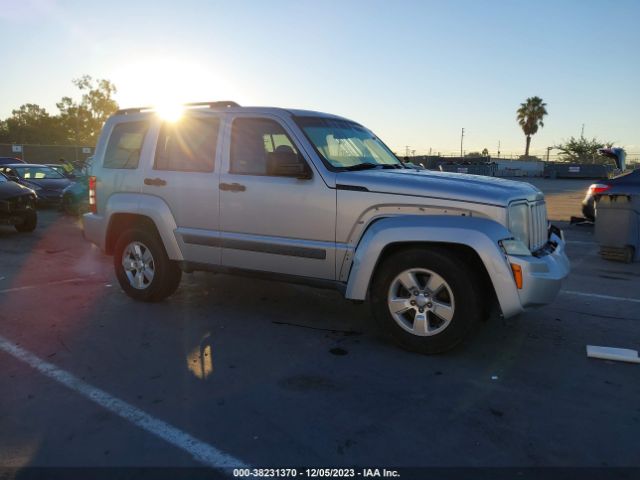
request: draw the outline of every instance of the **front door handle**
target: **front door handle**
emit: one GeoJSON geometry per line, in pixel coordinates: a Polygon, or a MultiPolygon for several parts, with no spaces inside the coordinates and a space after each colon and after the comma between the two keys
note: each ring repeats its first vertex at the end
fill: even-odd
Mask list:
{"type": "Polygon", "coordinates": [[[164,180],[160,178],[156,178],[152,179],[153,178],[146,178],[144,179],[144,183],[145,185],[154,186],[165,186],[167,182],[164,180]]]}
{"type": "Polygon", "coordinates": [[[245,191],[246,187],[243,185],[236,183],[220,183],[219,185],[219,189],[225,191],[229,191],[236,192],[245,191]]]}

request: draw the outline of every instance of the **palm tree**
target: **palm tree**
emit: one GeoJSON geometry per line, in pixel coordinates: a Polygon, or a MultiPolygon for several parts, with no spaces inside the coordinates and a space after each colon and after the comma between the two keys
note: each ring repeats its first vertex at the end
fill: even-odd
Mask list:
{"type": "Polygon", "coordinates": [[[517,119],[526,137],[526,142],[525,157],[529,157],[529,151],[531,140],[531,136],[537,133],[539,127],[544,127],[543,119],[545,115],[547,115],[546,105],[540,97],[535,96],[527,98],[526,102],[522,103],[517,111],[517,119]]]}

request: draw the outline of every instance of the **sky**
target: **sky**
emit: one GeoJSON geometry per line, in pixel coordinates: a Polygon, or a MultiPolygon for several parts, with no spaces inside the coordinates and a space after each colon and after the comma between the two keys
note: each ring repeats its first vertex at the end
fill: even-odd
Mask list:
{"type": "Polygon", "coordinates": [[[548,147],[580,134],[613,142],[632,152],[640,152],[640,0],[388,0],[207,1],[119,0],[101,1],[45,0],[0,0],[0,25],[4,41],[0,53],[0,119],[24,103],[37,103],[55,115],[55,104],[63,95],[78,97],[71,80],[85,74],[111,80],[119,90],[115,97],[122,108],[171,102],[234,100],[243,105],[276,106],[324,111],[348,117],[370,128],[396,152],[404,153],[407,145],[418,154],[459,152],[461,128],[465,129],[463,151],[497,150],[499,142],[502,153],[522,154],[526,140],[515,119],[518,105],[531,95],[543,97],[549,113],[543,129],[532,138],[532,152],[542,154],[548,147]]]}

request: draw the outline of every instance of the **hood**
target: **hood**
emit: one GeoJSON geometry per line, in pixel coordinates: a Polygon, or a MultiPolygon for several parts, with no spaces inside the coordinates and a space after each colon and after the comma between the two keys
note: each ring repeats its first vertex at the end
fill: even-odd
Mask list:
{"type": "Polygon", "coordinates": [[[58,179],[21,179],[21,183],[28,186],[30,184],[35,185],[44,189],[48,190],[61,191],[73,182],[69,179],[63,178],[58,179]]]}
{"type": "Polygon", "coordinates": [[[0,200],[4,200],[15,197],[20,195],[29,194],[33,194],[32,190],[24,186],[12,181],[0,183],[0,200]]]}
{"type": "Polygon", "coordinates": [[[525,199],[529,201],[543,200],[544,196],[541,191],[529,183],[509,180],[500,178],[475,175],[424,170],[404,169],[389,170],[385,169],[369,170],[337,173],[336,184],[352,185],[365,187],[369,190],[375,192],[414,196],[432,197],[501,206],[507,206],[511,201],[525,199]]]}

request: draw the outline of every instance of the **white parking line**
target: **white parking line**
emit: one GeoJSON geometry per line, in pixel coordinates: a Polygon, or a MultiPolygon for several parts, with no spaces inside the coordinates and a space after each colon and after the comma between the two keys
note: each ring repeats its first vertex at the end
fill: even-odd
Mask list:
{"type": "Polygon", "coordinates": [[[63,284],[76,282],[87,281],[92,277],[79,277],[77,278],[53,281],[45,283],[11,288],[0,290],[0,294],[4,293],[8,293],[27,290],[37,288],[53,285],[63,284]]]}
{"type": "Polygon", "coordinates": [[[35,355],[0,336],[0,350],[29,365],[44,375],[62,384],[86,398],[135,425],[186,452],[199,462],[207,466],[217,468],[229,468],[234,467],[247,468],[246,464],[240,460],[196,438],[161,420],[156,418],[137,408],[81,380],[70,373],[59,368],[41,359],[35,355]]]}
{"type": "Polygon", "coordinates": [[[571,295],[590,297],[595,298],[607,300],[619,301],[623,301],[635,303],[640,303],[640,299],[628,297],[621,297],[605,295],[583,292],[574,291],[566,290],[561,290],[560,294],[561,293],[571,295]]]}

